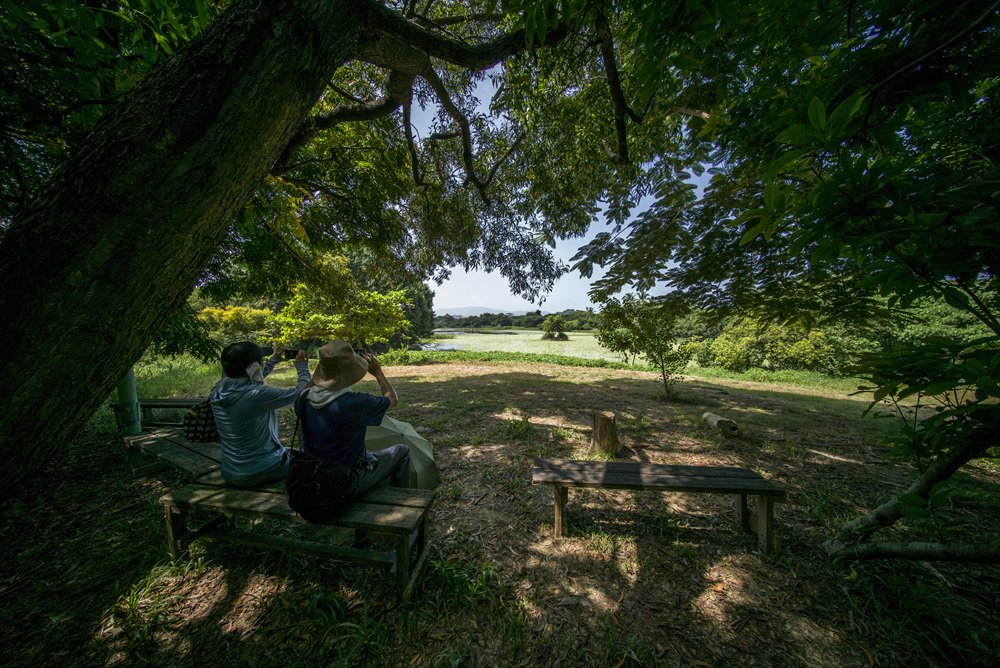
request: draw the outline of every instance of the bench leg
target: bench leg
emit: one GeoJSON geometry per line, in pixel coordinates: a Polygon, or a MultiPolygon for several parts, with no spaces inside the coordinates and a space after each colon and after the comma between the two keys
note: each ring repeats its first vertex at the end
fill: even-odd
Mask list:
{"type": "Polygon", "coordinates": [[[745,531],[751,531],[750,518],[746,494],[738,494],[736,501],[736,522],[738,527],[745,531]]]}
{"type": "Polygon", "coordinates": [[[187,532],[186,512],[182,509],[170,506],[164,506],[165,518],[168,546],[168,550],[171,558],[177,558],[185,549],[185,539],[187,532]]]}
{"type": "Polygon", "coordinates": [[[410,535],[405,535],[396,537],[395,562],[395,575],[397,595],[402,599],[406,596],[411,574],[410,545],[410,535]]]}
{"type": "Polygon", "coordinates": [[[760,549],[765,552],[770,552],[774,550],[775,546],[775,538],[773,528],[773,511],[774,503],[771,497],[762,495],[758,497],[758,511],[757,524],[758,544],[760,549]]]}
{"type": "Polygon", "coordinates": [[[412,540],[409,541],[409,549],[414,551],[411,558],[412,568],[412,572],[406,583],[404,588],[400,593],[400,599],[404,602],[408,601],[414,588],[427,556],[427,524],[426,519],[420,525],[416,531],[415,536],[411,534],[412,540]]]}
{"type": "Polygon", "coordinates": [[[568,488],[564,486],[553,485],[554,495],[555,516],[554,521],[554,534],[557,538],[567,536],[566,509],[566,505],[568,501],[568,488]]]}

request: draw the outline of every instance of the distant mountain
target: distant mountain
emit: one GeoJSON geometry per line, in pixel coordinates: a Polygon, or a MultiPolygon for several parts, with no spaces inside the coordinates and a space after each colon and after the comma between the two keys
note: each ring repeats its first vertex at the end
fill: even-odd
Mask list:
{"type": "Polygon", "coordinates": [[[513,311],[480,306],[470,306],[468,307],[455,307],[436,309],[434,311],[435,316],[450,315],[461,317],[465,317],[479,315],[485,313],[507,313],[513,315],[524,315],[529,311],[521,310],[513,311]]]}

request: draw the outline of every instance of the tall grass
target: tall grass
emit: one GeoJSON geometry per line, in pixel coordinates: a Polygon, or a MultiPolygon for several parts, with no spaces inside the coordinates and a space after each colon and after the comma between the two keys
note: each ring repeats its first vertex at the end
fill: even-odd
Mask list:
{"type": "Polygon", "coordinates": [[[186,354],[174,357],[146,355],[135,365],[134,370],[136,378],[137,392],[140,398],[168,398],[206,395],[220,377],[221,370],[218,364],[207,364],[190,355],[186,354]]]}

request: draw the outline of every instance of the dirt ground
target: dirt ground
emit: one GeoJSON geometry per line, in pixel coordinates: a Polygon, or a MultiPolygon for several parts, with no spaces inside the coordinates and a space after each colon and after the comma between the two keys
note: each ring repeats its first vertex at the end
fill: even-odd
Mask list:
{"type": "MultiPolygon", "coordinates": [[[[432,556],[412,602],[398,606],[385,576],[369,569],[200,541],[187,559],[168,561],[158,497],[181,481],[170,471],[135,479],[106,414],[1,509],[4,551],[0,557],[0,661],[5,665],[526,665],[821,666],[996,665],[998,656],[1000,570],[995,566],[885,562],[833,564],[821,548],[838,525],[907,485],[910,468],[886,461],[877,440],[892,422],[860,418],[865,402],[821,392],[734,382],[688,379],[668,401],[656,376],[645,372],[521,364],[453,363],[387,368],[402,401],[393,414],[418,426],[433,443],[442,481],[431,517],[432,556]],[[627,461],[749,467],[787,490],[789,499],[775,510],[780,550],[763,555],[754,536],[736,529],[732,496],[596,490],[570,491],[568,539],[552,539],[552,490],[529,484],[533,457],[588,458],[592,417],[597,410],[614,412],[627,461]],[[706,409],[737,421],[740,435],[726,438],[700,421],[706,409]]],[[[962,474],[962,489],[936,530],[947,538],[998,534],[997,476],[982,465],[962,474]]],[[[920,526],[892,530],[905,537],[920,526]]]]}

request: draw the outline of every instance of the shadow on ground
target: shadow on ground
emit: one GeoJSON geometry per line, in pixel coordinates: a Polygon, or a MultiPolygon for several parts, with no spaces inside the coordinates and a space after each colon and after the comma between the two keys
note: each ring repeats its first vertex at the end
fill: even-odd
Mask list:
{"type": "MultiPolygon", "coordinates": [[[[189,557],[168,561],[158,496],[182,481],[170,472],[136,480],[128,469],[106,413],[100,414],[62,456],[3,505],[0,658],[4,665],[474,665],[861,666],[872,665],[990,665],[997,660],[999,614],[995,607],[1000,571],[992,566],[893,564],[833,564],[823,555],[822,542],[843,522],[908,483],[909,469],[886,462],[876,438],[892,424],[859,418],[864,403],[786,390],[699,380],[683,385],[674,399],[665,401],[656,375],[638,372],[534,365],[448,364],[390,369],[402,401],[395,415],[430,431],[443,481],[432,517],[433,554],[413,602],[399,606],[383,573],[339,563],[199,541],[189,557]],[[732,499],[726,496],[595,490],[571,491],[568,539],[552,540],[552,492],[529,484],[532,457],[586,457],[594,410],[615,411],[626,458],[663,463],[746,466],[785,487],[790,497],[775,513],[782,548],[772,556],[758,552],[755,537],[735,529],[732,499]],[[738,421],[741,435],[726,439],[700,422],[705,409],[738,421]]],[[[947,535],[997,532],[997,477],[979,468],[969,473],[955,503],[947,535]]],[[[323,528],[271,526],[271,531],[315,531],[323,528]]],[[[281,419],[286,434],[292,423],[287,412],[281,419]]]]}

